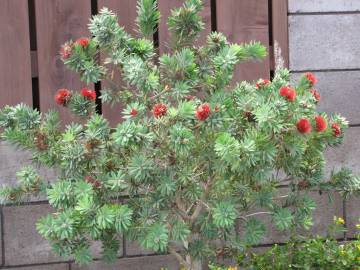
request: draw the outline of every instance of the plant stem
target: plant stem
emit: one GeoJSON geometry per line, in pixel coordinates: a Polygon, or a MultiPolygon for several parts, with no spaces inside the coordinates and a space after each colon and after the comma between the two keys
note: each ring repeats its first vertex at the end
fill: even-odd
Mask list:
{"type": "Polygon", "coordinates": [[[243,217],[245,217],[245,218],[257,215],[267,214],[271,215],[269,214],[272,214],[272,212],[254,212],[256,213],[249,214],[243,217]]]}
{"type": "Polygon", "coordinates": [[[176,257],[176,258],[179,262],[182,265],[188,269],[190,269],[191,265],[182,257],[180,253],[178,253],[175,249],[170,246],[168,248],[169,253],[176,257]]]}

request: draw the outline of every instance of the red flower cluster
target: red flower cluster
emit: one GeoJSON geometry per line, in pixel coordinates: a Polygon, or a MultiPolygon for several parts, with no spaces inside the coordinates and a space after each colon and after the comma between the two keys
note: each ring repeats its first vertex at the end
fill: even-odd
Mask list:
{"type": "Polygon", "coordinates": [[[68,42],[66,42],[66,43],[62,45],[59,52],[62,59],[64,60],[70,57],[72,52],[72,43],[68,42]]]}
{"type": "Polygon", "coordinates": [[[320,97],[320,95],[316,90],[312,89],[310,91],[314,98],[315,98],[316,102],[319,102],[320,100],[321,95],[320,97]]]}
{"type": "MultiPolygon", "coordinates": [[[[297,123],[297,128],[300,133],[305,134],[311,132],[312,128],[311,123],[308,119],[304,118],[301,118],[297,123]]],[[[318,132],[322,132],[326,130],[327,128],[327,122],[325,118],[321,116],[316,116],[315,119],[316,131],[318,132]]]]}
{"type": "Polygon", "coordinates": [[[309,72],[305,73],[305,76],[309,82],[311,86],[315,85],[317,82],[317,80],[313,73],[309,72]]]}
{"type": "Polygon", "coordinates": [[[270,80],[264,79],[260,79],[256,84],[256,88],[258,89],[264,87],[264,86],[269,84],[271,83],[270,80]]]}
{"type": "Polygon", "coordinates": [[[289,101],[293,102],[296,98],[296,91],[292,88],[285,86],[284,86],[280,88],[279,93],[281,96],[285,98],[289,101]]]}
{"type": "Polygon", "coordinates": [[[96,92],[93,90],[88,89],[84,88],[81,91],[81,95],[85,98],[89,100],[94,101],[96,100],[96,92]]]}
{"type": "Polygon", "coordinates": [[[130,116],[131,114],[134,118],[138,113],[138,111],[134,108],[132,108],[130,112],[130,116]]]}
{"type": "Polygon", "coordinates": [[[307,119],[304,118],[300,119],[297,123],[297,128],[300,133],[305,134],[311,132],[312,128],[310,121],[307,119]]]}
{"type": "Polygon", "coordinates": [[[87,38],[80,38],[75,42],[78,44],[83,47],[87,47],[89,44],[89,39],[87,38]]]}
{"type": "Polygon", "coordinates": [[[205,121],[209,116],[211,111],[210,108],[209,104],[205,103],[201,105],[197,108],[197,109],[195,113],[196,117],[201,121],[205,121]]]}
{"type": "Polygon", "coordinates": [[[155,118],[158,118],[166,115],[167,111],[167,106],[164,104],[161,103],[154,105],[153,110],[153,114],[155,118]]]}
{"type": "Polygon", "coordinates": [[[334,123],[333,123],[331,127],[333,131],[333,135],[336,137],[342,136],[340,135],[342,134],[341,127],[338,125],[340,124],[334,123]]]}
{"type": "Polygon", "coordinates": [[[67,89],[59,89],[56,94],[55,97],[55,102],[59,105],[66,106],[66,105],[70,99],[72,95],[70,91],[67,89]]]}
{"type": "Polygon", "coordinates": [[[326,130],[327,128],[327,123],[325,119],[321,116],[316,116],[315,119],[316,127],[316,131],[318,132],[322,132],[326,130]]]}
{"type": "Polygon", "coordinates": [[[95,180],[90,176],[85,176],[85,182],[89,183],[90,184],[95,188],[99,189],[101,186],[101,182],[99,180],[95,180]]]}

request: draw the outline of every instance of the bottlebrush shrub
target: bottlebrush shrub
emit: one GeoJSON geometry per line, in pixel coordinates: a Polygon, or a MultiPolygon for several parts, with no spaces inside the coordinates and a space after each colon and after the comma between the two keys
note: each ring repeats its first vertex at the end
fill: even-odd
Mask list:
{"type": "Polygon", "coordinates": [[[119,247],[118,237],[125,234],[128,239],[136,240],[145,248],[173,254],[186,269],[201,269],[200,261],[214,256],[220,250],[237,250],[260,241],[266,231],[260,215],[269,214],[278,230],[308,228],[311,224],[311,212],[316,206],[307,191],[314,189],[340,190],[346,194],[359,190],[359,179],[346,170],[333,174],[329,182],[323,181],[324,149],[340,144],[348,123],[339,115],[328,116],[315,110],[319,99],[314,94],[315,77],[311,74],[304,76],[296,87],[289,86],[289,71],[278,69],[272,81],[262,80],[255,84],[242,82],[232,86],[231,81],[236,64],[248,60],[262,59],[266,54],[265,47],[256,42],[238,45],[228,42],[225,36],[216,32],[209,34],[206,45],[198,47],[193,45],[203,27],[199,13],[202,8],[201,0],[186,0],[183,6],[172,11],[168,23],[171,34],[170,53],[158,57],[151,38],[160,19],[154,0],[143,0],[138,3],[138,27],[140,38],[132,37],[119,26],[117,16],[105,8],[90,21],[89,28],[92,38],[83,38],[65,43],[60,52],[66,66],[79,73],[82,80],[88,83],[102,81],[107,87],[101,94],[102,101],[112,103],[121,102],[125,104],[122,113],[124,120],[114,128],[110,127],[107,120],[95,112],[95,93],[87,88],[80,91],[59,90],[54,100],[87,120],[85,124],[72,123],[62,130],[56,112],[40,113],[24,105],[3,108],[0,114],[0,125],[3,129],[2,138],[32,151],[34,161],[57,169],[60,173],[56,183],[44,184],[33,170],[28,168],[19,174],[19,186],[2,188],[1,194],[5,201],[19,201],[29,194],[46,190],[49,202],[57,211],[40,219],[36,226],[41,235],[48,239],[57,253],[64,256],[73,255],[77,263],[89,263],[91,259],[90,244],[92,240],[102,241],[102,257],[110,262],[116,258],[119,247]],[[279,201],[276,189],[287,180],[291,182],[288,198],[279,201]],[[119,73],[123,81],[119,84],[114,78],[119,73]],[[260,212],[251,212],[255,207],[267,209],[260,212]]]}

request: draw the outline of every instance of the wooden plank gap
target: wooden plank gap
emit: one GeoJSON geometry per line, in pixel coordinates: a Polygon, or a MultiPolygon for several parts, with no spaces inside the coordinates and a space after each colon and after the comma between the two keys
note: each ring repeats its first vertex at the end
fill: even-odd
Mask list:
{"type": "Polygon", "coordinates": [[[269,49],[268,53],[270,64],[270,71],[274,71],[275,70],[275,66],[274,51],[274,46],[272,45],[270,45],[268,51],[269,49]]]}
{"type": "Polygon", "coordinates": [[[30,55],[31,57],[31,74],[32,78],[34,78],[38,77],[38,64],[37,51],[31,51],[30,55]]]}

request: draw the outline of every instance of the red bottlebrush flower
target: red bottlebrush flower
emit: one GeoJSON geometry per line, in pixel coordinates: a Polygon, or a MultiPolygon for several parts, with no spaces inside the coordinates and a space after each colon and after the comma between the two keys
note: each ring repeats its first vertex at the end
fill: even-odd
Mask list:
{"type": "Polygon", "coordinates": [[[287,99],[292,102],[296,99],[296,95],[297,95],[295,90],[291,88],[290,87],[287,95],[287,99]]]}
{"type": "Polygon", "coordinates": [[[158,118],[166,115],[167,111],[167,106],[164,104],[161,103],[154,105],[153,110],[153,114],[155,118],[158,118]]]}
{"type": "Polygon", "coordinates": [[[311,86],[315,85],[317,82],[317,80],[314,74],[310,72],[307,72],[306,74],[305,72],[305,76],[309,82],[311,86]]]}
{"type": "Polygon", "coordinates": [[[72,52],[72,43],[70,42],[66,42],[66,43],[62,45],[59,52],[62,59],[64,60],[70,57],[72,52]]]}
{"type": "Polygon", "coordinates": [[[184,98],[188,101],[190,101],[194,100],[195,97],[191,95],[188,95],[184,98]]]}
{"type": "Polygon", "coordinates": [[[279,92],[280,96],[284,97],[286,98],[288,94],[289,88],[289,87],[284,86],[280,88],[279,92]]]}
{"type": "Polygon", "coordinates": [[[327,128],[327,123],[325,119],[321,116],[317,116],[315,117],[316,127],[316,131],[318,132],[322,132],[326,130],[327,128]]]}
{"type": "Polygon", "coordinates": [[[89,39],[87,38],[80,38],[75,42],[78,44],[83,47],[87,47],[89,44],[89,39]]]}
{"type": "Polygon", "coordinates": [[[94,186],[92,187],[97,189],[101,188],[101,182],[98,180],[96,180],[91,184],[94,186]]]}
{"type": "Polygon", "coordinates": [[[205,121],[209,116],[210,114],[210,110],[211,112],[209,104],[205,103],[205,104],[200,105],[197,109],[195,114],[197,118],[201,121],[205,121]]]}
{"type": "Polygon", "coordinates": [[[264,79],[260,79],[256,84],[256,88],[258,89],[262,87],[271,83],[270,80],[264,79]]]}
{"type": "Polygon", "coordinates": [[[303,118],[298,121],[296,126],[297,126],[298,131],[303,134],[309,133],[311,131],[312,127],[310,121],[307,119],[303,118]]]}
{"type": "Polygon", "coordinates": [[[56,94],[55,97],[55,102],[59,105],[66,106],[66,105],[70,99],[72,95],[70,91],[67,89],[59,89],[56,94]]]}
{"type": "Polygon", "coordinates": [[[310,91],[314,98],[315,98],[316,102],[319,102],[321,97],[320,95],[316,90],[312,89],[310,91]]]}
{"type": "Polygon", "coordinates": [[[279,93],[282,97],[286,98],[287,100],[292,102],[296,99],[296,95],[297,95],[295,90],[289,87],[285,86],[284,86],[280,88],[279,93]]]}
{"type": "Polygon", "coordinates": [[[85,182],[86,182],[92,185],[93,187],[94,188],[99,189],[101,186],[101,182],[98,180],[96,180],[90,176],[85,176],[85,182]]]}
{"type": "Polygon", "coordinates": [[[89,100],[94,101],[96,100],[96,92],[93,90],[88,89],[84,88],[81,91],[81,95],[85,98],[89,100]]]}
{"type": "Polygon", "coordinates": [[[335,123],[333,123],[331,127],[333,131],[333,135],[336,137],[338,137],[342,134],[341,127],[340,128],[339,124],[335,123]]]}
{"type": "Polygon", "coordinates": [[[84,180],[86,180],[84,181],[90,184],[93,184],[94,183],[94,179],[90,176],[85,176],[84,180]]]}
{"type": "Polygon", "coordinates": [[[131,114],[134,118],[138,113],[138,111],[134,108],[132,108],[130,112],[130,116],[131,114]]]}

